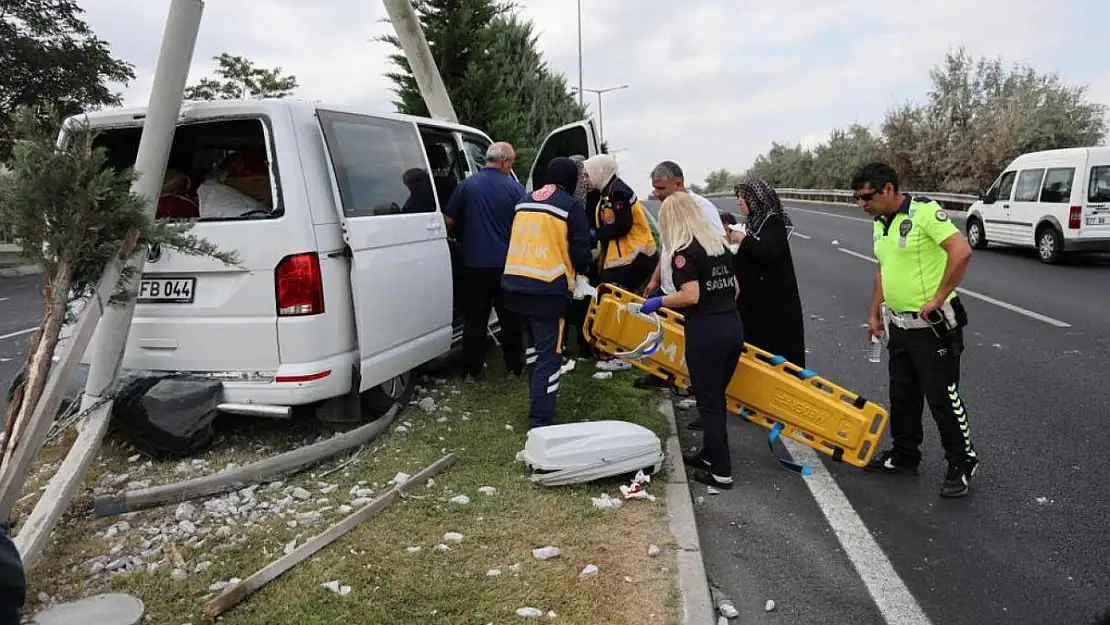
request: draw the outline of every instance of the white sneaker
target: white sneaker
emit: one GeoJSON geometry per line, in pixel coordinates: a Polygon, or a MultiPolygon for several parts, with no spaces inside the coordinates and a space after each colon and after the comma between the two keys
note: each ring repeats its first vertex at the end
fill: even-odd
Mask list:
{"type": "Polygon", "coordinates": [[[615,358],[604,361],[599,361],[595,364],[597,369],[603,371],[622,371],[631,369],[632,365],[625,361],[615,358]]]}

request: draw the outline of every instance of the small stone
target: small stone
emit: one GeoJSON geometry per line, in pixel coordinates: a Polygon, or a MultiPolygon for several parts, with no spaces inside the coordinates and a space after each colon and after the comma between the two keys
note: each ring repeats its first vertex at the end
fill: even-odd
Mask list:
{"type": "Polygon", "coordinates": [[[445,542],[452,542],[457,543],[462,542],[464,538],[463,534],[455,532],[448,532],[443,536],[442,540],[445,542]]]}
{"type": "Polygon", "coordinates": [[[517,575],[521,572],[522,566],[519,562],[510,566],[509,568],[510,574],[517,575]]]}
{"type": "Polygon", "coordinates": [[[182,581],[187,579],[187,574],[183,569],[175,568],[171,573],[171,578],[175,581],[182,581]]]}
{"type": "Polygon", "coordinates": [[[436,409],[436,404],[435,400],[431,397],[423,397],[418,403],[418,407],[426,413],[433,413],[436,409]]]}
{"type": "Polygon", "coordinates": [[[353,510],[352,506],[346,504],[338,506],[337,511],[341,514],[350,514],[353,510]]]}
{"type": "Polygon", "coordinates": [[[531,607],[524,607],[516,610],[517,615],[522,618],[538,618],[543,616],[543,612],[537,608],[531,607]]]}
{"type": "Polygon", "coordinates": [[[194,516],[197,508],[189,502],[182,502],[175,508],[175,520],[182,521],[191,520],[194,516]]]}
{"type": "Polygon", "coordinates": [[[467,505],[470,503],[470,499],[466,494],[461,494],[449,499],[450,503],[461,505],[467,505]]]}
{"type": "Polygon", "coordinates": [[[486,576],[489,577],[496,577],[501,575],[502,573],[500,569],[491,569],[487,571],[486,576]]]}
{"type": "Polygon", "coordinates": [[[771,612],[775,609],[776,605],[773,599],[768,599],[764,607],[765,612],[771,612]]]}
{"type": "Polygon", "coordinates": [[[549,610],[547,613],[547,617],[550,619],[554,619],[558,617],[557,613],[553,610],[549,610]]]}
{"type": "Polygon", "coordinates": [[[718,611],[720,615],[728,619],[732,619],[739,616],[739,612],[732,601],[726,599],[720,602],[718,606],[718,611]]]}
{"type": "Polygon", "coordinates": [[[212,561],[202,561],[195,566],[194,572],[199,573],[206,570],[212,566],[212,561]]]}
{"type": "Polygon", "coordinates": [[[332,484],[324,487],[319,490],[323,494],[329,494],[335,491],[339,486],[332,484]]]}
{"type": "Polygon", "coordinates": [[[513,431],[514,429],[512,425],[506,423],[505,428],[508,431],[513,431]]]}
{"type": "Polygon", "coordinates": [[[420,546],[411,546],[406,548],[407,553],[416,553],[422,550],[420,546]]]}
{"type": "Polygon", "coordinates": [[[438,423],[445,423],[448,421],[448,417],[440,417],[436,419],[437,424],[438,423]]]}
{"type": "Polygon", "coordinates": [[[105,569],[105,562],[98,560],[91,565],[90,569],[91,575],[95,576],[101,574],[105,569]]]}
{"type": "Polygon", "coordinates": [[[399,425],[395,427],[394,432],[398,434],[403,434],[409,432],[409,428],[403,425],[399,425]]]}
{"type": "Polygon", "coordinates": [[[451,548],[447,545],[442,543],[437,545],[435,549],[438,551],[442,552],[446,552],[451,550],[451,548]]]}
{"type": "Polygon", "coordinates": [[[363,498],[359,498],[353,499],[350,503],[350,505],[356,508],[360,508],[369,504],[372,500],[369,498],[361,497],[363,498]]]}
{"type": "Polygon", "coordinates": [[[342,596],[348,595],[351,591],[351,587],[346,585],[342,585],[336,580],[327,582],[323,583],[322,582],[321,587],[325,588],[342,596]]]}
{"type": "Polygon", "coordinates": [[[713,487],[709,486],[706,491],[708,495],[716,495],[720,493],[721,492],[717,489],[713,487]]]}
{"type": "Polygon", "coordinates": [[[408,481],[412,477],[408,474],[403,472],[398,472],[392,479],[389,483],[395,485],[401,485],[408,481]]]}
{"type": "Polygon", "coordinates": [[[220,527],[215,531],[215,535],[220,538],[227,538],[231,536],[233,532],[232,527],[224,525],[220,527]]]}
{"type": "Polygon", "coordinates": [[[661,548],[657,545],[651,544],[648,548],[647,553],[649,557],[655,557],[661,554],[661,548]]]}
{"type": "Polygon", "coordinates": [[[598,566],[590,564],[583,568],[578,577],[586,577],[595,576],[599,574],[600,570],[598,566]]]}
{"type": "Polygon", "coordinates": [[[548,546],[543,548],[533,549],[533,557],[538,560],[546,560],[561,556],[561,551],[558,547],[548,546]]]}
{"type": "Polygon", "coordinates": [[[134,463],[138,462],[141,458],[141,454],[135,454],[127,458],[128,463],[134,463]]]}
{"type": "Polygon", "coordinates": [[[497,489],[491,486],[482,486],[478,488],[478,492],[485,495],[491,496],[497,494],[497,489]]]}
{"type": "Polygon", "coordinates": [[[301,487],[295,487],[289,494],[294,498],[302,501],[306,501],[312,498],[313,496],[309,491],[301,487]]]}
{"type": "Polygon", "coordinates": [[[323,515],[318,511],[308,511],[310,512],[298,513],[296,516],[296,522],[300,525],[310,526],[315,525],[323,521],[323,515]]]}
{"type": "Polygon", "coordinates": [[[436,484],[434,478],[428,478],[430,479],[426,482],[425,487],[429,489],[434,488],[436,484]]]}
{"type": "Polygon", "coordinates": [[[108,563],[104,569],[110,572],[115,571],[121,569],[127,565],[128,561],[126,558],[120,558],[108,563]]]}
{"type": "Polygon", "coordinates": [[[187,535],[191,535],[197,532],[197,528],[191,521],[187,520],[182,520],[178,526],[181,532],[187,535]]]}

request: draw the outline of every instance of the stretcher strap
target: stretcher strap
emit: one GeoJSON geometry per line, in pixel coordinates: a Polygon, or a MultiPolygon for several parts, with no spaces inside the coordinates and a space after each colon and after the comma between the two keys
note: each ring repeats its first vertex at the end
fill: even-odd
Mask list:
{"type": "Polygon", "coordinates": [[[812,468],[780,457],[775,450],[774,443],[779,437],[785,426],[780,421],[773,426],[768,436],[768,445],[773,455],[775,455],[778,462],[783,468],[789,471],[797,473],[802,476],[808,476],[812,474],[812,468]]]}

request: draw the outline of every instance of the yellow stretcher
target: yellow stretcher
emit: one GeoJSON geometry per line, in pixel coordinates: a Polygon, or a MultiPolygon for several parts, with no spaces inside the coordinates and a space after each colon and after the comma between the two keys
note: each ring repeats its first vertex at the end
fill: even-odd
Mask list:
{"type": "MultiPolygon", "coordinates": [[[[783,359],[746,343],[739,365],[727,388],[728,410],[771,430],[771,443],[781,434],[841,461],[861,468],[868,463],[879,443],[888,420],[888,414],[882,407],[783,359]]],[[[684,353],[684,316],[668,309],[660,309],[654,316],[638,313],[643,298],[609,284],[599,286],[589,308],[583,330],[590,343],[603,352],[623,357],[635,367],[684,389],[690,386],[684,353]]]]}

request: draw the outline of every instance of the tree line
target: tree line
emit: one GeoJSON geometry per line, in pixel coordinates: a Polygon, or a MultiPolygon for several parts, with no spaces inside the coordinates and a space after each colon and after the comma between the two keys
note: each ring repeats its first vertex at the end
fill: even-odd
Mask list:
{"type": "Polygon", "coordinates": [[[930,71],[930,88],[923,102],[905,104],[888,111],[876,131],[858,123],[833,130],[827,140],[813,147],[775,143],[740,175],[721,168],[710,173],[703,188],[707,192],[731,191],[735,183],[746,178],[762,178],[777,187],[846,189],[856,168],[875,159],[891,164],[898,170],[904,189],[977,195],[987,188],[1013,158],[1031,151],[1100,145],[1107,133],[1106,106],[1087,100],[1087,86],[1066,84],[1056,72],[1042,73],[1026,65],[1005,65],[1001,59],[974,58],[963,48],[950,52],[930,71]]]}

